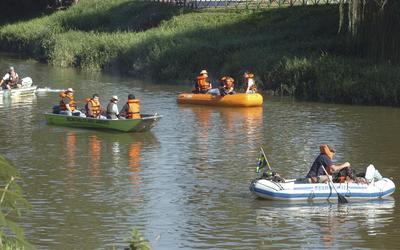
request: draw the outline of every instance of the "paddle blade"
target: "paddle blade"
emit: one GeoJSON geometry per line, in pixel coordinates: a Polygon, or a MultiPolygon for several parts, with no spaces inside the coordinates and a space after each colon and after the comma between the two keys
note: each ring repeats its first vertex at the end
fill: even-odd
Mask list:
{"type": "Polygon", "coordinates": [[[348,203],[348,200],[342,195],[338,193],[338,202],[341,204],[348,203]]]}

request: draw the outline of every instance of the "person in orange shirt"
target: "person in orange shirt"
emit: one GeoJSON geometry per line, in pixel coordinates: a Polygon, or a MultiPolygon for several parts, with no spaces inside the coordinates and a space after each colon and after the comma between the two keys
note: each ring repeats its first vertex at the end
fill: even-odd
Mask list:
{"type": "Polygon", "coordinates": [[[212,88],[212,86],[208,78],[208,73],[206,70],[202,70],[197,78],[196,85],[195,83],[195,88],[193,91],[193,93],[200,93],[204,94],[209,92],[212,88]]]}

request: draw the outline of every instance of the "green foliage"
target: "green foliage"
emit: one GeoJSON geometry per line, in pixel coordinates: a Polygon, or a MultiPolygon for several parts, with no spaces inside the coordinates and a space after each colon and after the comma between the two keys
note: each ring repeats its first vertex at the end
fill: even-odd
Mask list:
{"type": "Polygon", "coordinates": [[[130,242],[129,249],[134,250],[150,250],[152,249],[149,243],[141,234],[139,230],[135,229],[133,229],[131,234],[131,238],[130,242]]]}
{"type": "Polygon", "coordinates": [[[30,206],[22,196],[22,190],[16,181],[18,178],[18,174],[15,168],[2,157],[0,155],[0,227],[0,249],[28,249],[32,248],[24,238],[23,230],[14,222],[12,218],[18,218],[21,214],[21,210],[30,206]]]}
{"type": "Polygon", "coordinates": [[[353,52],[346,48],[346,35],[337,34],[339,13],[338,7],[333,5],[311,6],[257,10],[210,9],[193,11],[183,10],[169,4],[121,0],[98,1],[94,0],[81,0],[78,4],[64,11],[58,11],[50,15],[0,27],[0,48],[27,54],[46,61],[53,65],[65,67],[73,66],[85,70],[102,70],[115,69],[142,77],[168,81],[190,81],[201,69],[206,68],[214,80],[226,73],[239,80],[245,70],[254,71],[258,79],[258,85],[265,89],[279,89],[282,84],[295,88],[295,95],[301,99],[361,103],[398,105],[397,95],[392,94],[391,88],[398,88],[394,83],[398,78],[398,67],[389,63],[376,65],[363,59],[357,58],[353,52]],[[357,93],[369,90],[362,95],[357,93]]]}

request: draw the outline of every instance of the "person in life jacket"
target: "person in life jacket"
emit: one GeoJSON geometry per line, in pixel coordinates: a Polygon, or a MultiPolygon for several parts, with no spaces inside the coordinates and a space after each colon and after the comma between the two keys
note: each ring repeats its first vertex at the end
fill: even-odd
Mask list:
{"type": "Polygon", "coordinates": [[[129,94],[127,103],[124,105],[120,112],[120,116],[124,117],[127,119],[137,119],[141,118],[140,111],[140,102],[138,98],[137,100],[133,94],[129,94]]]}
{"type": "Polygon", "coordinates": [[[333,172],[337,172],[345,168],[351,167],[349,162],[342,163],[344,164],[334,165],[332,162],[335,151],[333,148],[326,144],[322,144],[324,145],[320,145],[320,153],[315,160],[312,165],[306,177],[310,179],[312,183],[324,183],[328,182],[331,177],[326,175],[325,171],[321,168],[325,168],[326,172],[331,176],[333,172]]]}
{"type": "Polygon", "coordinates": [[[18,84],[19,78],[18,74],[15,71],[13,66],[9,67],[8,71],[1,80],[0,83],[1,88],[3,89],[7,89],[9,90],[13,88],[20,88],[22,84],[18,84]]]}
{"type": "Polygon", "coordinates": [[[106,117],[102,117],[101,114],[103,110],[103,109],[100,102],[98,94],[93,94],[92,98],[88,99],[86,105],[85,104],[86,113],[86,117],[97,118],[102,118],[104,119],[106,117]]]}
{"type": "Polygon", "coordinates": [[[197,78],[197,79],[194,90],[191,92],[196,93],[201,93],[205,94],[206,93],[213,88],[208,78],[208,74],[206,70],[202,70],[197,78]]]}
{"type": "Polygon", "coordinates": [[[244,78],[245,85],[246,91],[245,93],[249,94],[256,93],[257,91],[257,90],[254,78],[255,77],[253,73],[247,72],[245,72],[243,76],[244,78]]]}
{"type": "Polygon", "coordinates": [[[119,118],[119,114],[118,105],[117,106],[118,100],[119,102],[118,96],[114,95],[111,99],[107,106],[106,111],[107,115],[107,119],[111,119],[115,120],[119,118]]]}
{"type": "Polygon", "coordinates": [[[230,94],[235,94],[234,87],[234,79],[232,77],[228,76],[223,76],[220,80],[221,84],[220,91],[220,95],[222,96],[230,94]]]}
{"type": "Polygon", "coordinates": [[[75,100],[74,99],[74,91],[72,88],[68,88],[65,92],[60,93],[60,98],[61,98],[59,106],[60,114],[72,116],[71,115],[77,116],[81,116],[81,112],[77,109],[75,100]]]}

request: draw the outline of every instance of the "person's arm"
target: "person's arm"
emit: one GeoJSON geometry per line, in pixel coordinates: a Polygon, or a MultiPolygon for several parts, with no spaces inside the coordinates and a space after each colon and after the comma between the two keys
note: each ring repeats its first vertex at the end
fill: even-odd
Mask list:
{"type": "Polygon", "coordinates": [[[336,172],[341,170],[347,167],[350,167],[350,163],[349,162],[345,162],[345,163],[338,165],[332,165],[330,166],[331,172],[332,174],[332,172],[336,172]]]}

